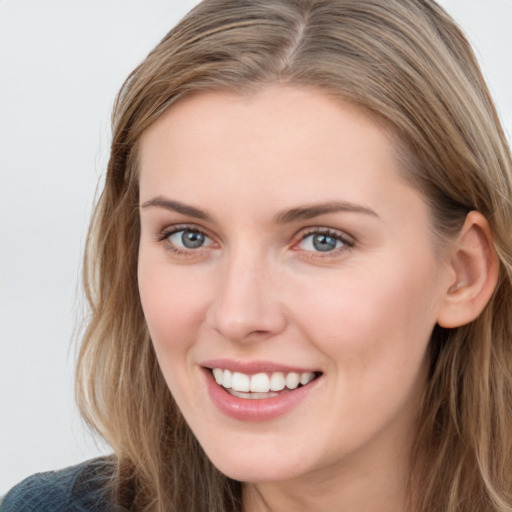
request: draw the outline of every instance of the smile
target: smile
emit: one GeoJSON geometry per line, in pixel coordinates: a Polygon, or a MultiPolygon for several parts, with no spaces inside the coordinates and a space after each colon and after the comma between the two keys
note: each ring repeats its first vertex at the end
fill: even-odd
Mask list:
{"type": "Polygon", "coordinates": [[[316,378],[315,372],[286,372],[259,373],[251,375],[239,372],[233,372],[227,369],[217,368],[213,368],[212,373],[215,381],[232,395],[240,398],[253,399],[271,398],[279,395],[280,392],[292,390],[309,383],[316,378]]]}
{"type": "Polygon", "coordinates": [[[279,364],[261,362],[243,363],[237,363],[226,360],[218,360],[201,364],[207,390],[211,401],[220,412],[236,420],[254,422],[271,420],[283,415],[296,408],[310,396],[324,381],[324,372],[295,368],[287,368],[279,364]]]}

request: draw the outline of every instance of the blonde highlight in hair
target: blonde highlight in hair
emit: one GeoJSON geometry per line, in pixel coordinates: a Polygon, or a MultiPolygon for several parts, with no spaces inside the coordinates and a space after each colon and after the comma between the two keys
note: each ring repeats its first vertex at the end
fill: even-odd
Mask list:
{"type": "Polygon", "coordinates": [[[248,94],[274,82],[316,88],[366,110],[389,127],[401,143],[405,177],[425,194],[431,205],[433,234],[440,242],[456,235],[469,211],[478,209],[490,222],[500,263],[500,279],[494,295],[481,316],[469,325],[449,330],[436,327],[431,340],[431,368],[411,461],[409,509],[419,512],[512,512],[512,250],[509,228],[512,217],[512,167],[510,151],[494,107],[471,48],[459,28],[433,0],[206,0],[190,12],[130,75],[120,91],[113,113],[113,139],[105,186],[97,206],[88,237],[84,268],[84,284],[92,315],[77,359],[77,399],[85,420],[110,443],[116,454],[112,487],[117,505],[131,511],[242,511],[241,484],[224,476],[211,464],[185,422],[162,377],[147,330],[138,294],[137,257],[139,239],[137,142],[144,131],[180,98],[203,91],[225,89],[248,94]]]}

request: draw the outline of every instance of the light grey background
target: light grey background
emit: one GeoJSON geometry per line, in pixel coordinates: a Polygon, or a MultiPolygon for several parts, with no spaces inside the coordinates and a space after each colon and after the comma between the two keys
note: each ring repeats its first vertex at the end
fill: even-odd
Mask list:
{"type": "MultiPolygon", "coordinates": [[[[197,1],[179,0],[0,0],[0,426],[0,494],[31,473],[63,467],[108,451],[107,447],[94,441],[83,427],[74,408],[72,391],[74,351],[71,343],[82,309],[79,275],[86,230],[95,192],[107,162],[109,139],[109,117],[114,97],[124,78],[167,31],[197,1]]],[[[476,48],[509,136],[512,132],[512,0],[442,0],[443,4],[463,26],[476,48]]]]}

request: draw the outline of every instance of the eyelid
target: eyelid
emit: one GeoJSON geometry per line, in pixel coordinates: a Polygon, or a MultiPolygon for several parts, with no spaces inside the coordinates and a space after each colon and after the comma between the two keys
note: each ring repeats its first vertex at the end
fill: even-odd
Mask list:
{"type": "Polygon", "coordinates": [[[355,238],[343,231],[323,226],[316,226],[314,227],[310,227],[303,230],[296,235],[293,245],[293,249],[303,251],[306,253],[311,253],[311,257],[330,257],[337,255],[341,252],[344,252],[353,248],[356,242],[355,238]],[[342,243],[342,246],[329,251],[321,252],[323,251],[316,251],[301,249],[297,246],[302,242],[309,237],[316,234],[322,234],[331,236],[342,243]]]}
{"type": "Polygon", "coordinates": [[[190,254],[202,252],[201,249],[207,249],[214,245],[218,245],[213,236],[208,231],[201,227],[194,224],[188,224],[178,224],[169,226],[159,231],[155,237],[157,242],[165,243],[167,249],[178,254],[190,254]],[[211,243],[194,249],[177,246],[170,241],[170,237],[175,234],[182,231],[187,231],[199,233],[203,235],[213,243],[211,243]]]}
{"type": "Polygon", "coordinates": [[[191,224],[177,224],[175,225],[169,226],[162,229],[157,233],[157,240],[161,241],[167,238],[171,235],[181,231],[185,231],[187,230],[204,234],[206,236],[210,236],[203,229],[198,226],[191,224]]]}
{"type": "MultiPolygon", "coordinates": [[[[347,251],[353,248],[356,242],[355,238],[344,231],[337,229],[324,226],[312,226],[301,229],[293,238],[291,249],[296,251],[300,251],[313,258],[326,258],[340,255],[340,253],[347,251]],[[329,251],[318,251],[299,248],[299,244],[309,237],[316,234],[323,234],[331,236],[342,243],[342,246],[329,251]]],[[[216,237],[207,230],[202,227],[192,223],[185,223],[168,226],[160,230],[155,237],[156,241],[166,244],[166,249],[178,254],[189,255],[196,255],[204,250],[215,246],[219,247],[216,237]],[[212,242],[194,249],[177,246],[169,240],[173,234],[188,230],[202,234],[212,242]]]]}

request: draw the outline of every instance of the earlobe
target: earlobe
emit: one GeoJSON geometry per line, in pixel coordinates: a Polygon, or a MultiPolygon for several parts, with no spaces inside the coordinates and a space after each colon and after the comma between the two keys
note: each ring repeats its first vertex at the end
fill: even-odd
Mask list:
{"type": "Polygon", "coordinates": [[[493,244],[492,233],[488,222],[483,215],[473,210],[468,214],[460,234],[453,245],[450,262],[451,280],[445,294],[437,319],[439,326],[447,328],[455,328],[469,323],[479,316],[491,298],[498,280],[499,262],[493,244]]]}

